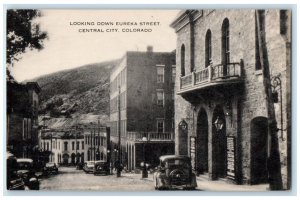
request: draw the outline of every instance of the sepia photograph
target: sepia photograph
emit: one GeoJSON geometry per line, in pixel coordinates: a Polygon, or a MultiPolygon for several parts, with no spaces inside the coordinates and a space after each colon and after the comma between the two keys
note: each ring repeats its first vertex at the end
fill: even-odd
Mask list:
{"type": "Polygon", "coordinates": [[[292,25],[293,11],[291,7],[261,8],[203,8],[199,7],[185,9],[78,9],[14,8],[5,8],[6,76],[6,143],[4,155],[6,160],[4,188],[9,194],[12,190],[41,191],[151,192],[155,193],[179,191],[201,195],[201,192],[265,192],[276,191],[287,192],[292,190],[292,123],[291,119],[292,25]]]}

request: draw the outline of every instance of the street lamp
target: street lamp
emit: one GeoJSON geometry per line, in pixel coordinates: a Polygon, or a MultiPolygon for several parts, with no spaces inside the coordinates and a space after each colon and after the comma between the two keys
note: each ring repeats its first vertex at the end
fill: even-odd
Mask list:
{"type": "Polygon", "coordinates": [[[214,123],[215,127],[216,127],[217,131],[221,131],[224,125],[223,119],[222,121],[219,117],[219,115],[214,123]]]}
{"type": "Polygon", "coordinates": [[[145,145],[148,140],[147,137],[142,137],[143,145],[143,160],[145,160],[141,163],[142,171],[142,178],[148,178],[147,165],[146,166],[145,151],[145,145]]]}

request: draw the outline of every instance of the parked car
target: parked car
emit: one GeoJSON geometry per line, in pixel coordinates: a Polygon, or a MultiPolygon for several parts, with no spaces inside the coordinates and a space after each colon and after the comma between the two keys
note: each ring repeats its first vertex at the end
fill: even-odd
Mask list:
{"type": "Polygon", "coordinates": [[[89,173],[93,173],[94,171],[94,169],[95,161],[85,161],[84,163],[83,170],[84,172],[89,173]]]}
{"type": "Polygon", "coordinates": [[[94,175],[104,174],[105,175],[109,175],[110,173],[110,166],[108,162],[104,161],[97,161],[96,163],[95,161],[94,171],[94,175]]]}
{"type": "Polygon", "coordinates": [[[51,162],[48,163],[47,162],[44,168],[43,172],[45,175],[52,174],[58,174],[58,168],[56,164],[57,163],[51,162]]]}
{"type": "Polygon", "coordinates": [[[17,169],[17,173],[21,176],[26,186],[30,189],[35,190],[39,190],[39,184],[40,184],[37,176],[35,173],[34,165],[33,164],[33,160],[28,158],[18,158],[17,161],[17,165],[18,165],[17,169]]]}
{"type": "Polygon", "coordinates": [[[191,162],[190,158],[187,156],[167,155],[165,156],[161,156],[160,159],[160,163],[158,167],[157,167],[153,177],[154,179],[154,183],[155,189],[170,189],[180,187],[184,189],[190,190],[194,190],[197,187],[196,176],[192,171],[191,162]]]}
{"type": "Polygon", "coordinates": [[[18,167],[17,160],[14,155],[8,152],[7,153],[7,160],[6,158],[7,166],[7,189],[10,190],[23,190],[25,189],[25,185],[22,178],[18,175],[17,171],[18,167]]]}

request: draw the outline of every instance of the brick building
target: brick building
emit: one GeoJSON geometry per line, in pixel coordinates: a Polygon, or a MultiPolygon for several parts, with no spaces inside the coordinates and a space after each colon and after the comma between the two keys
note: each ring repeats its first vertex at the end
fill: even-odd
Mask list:
{"type": "Polygon", "coordinates": [[[112,69],[110,77],[110,120],[112,148],[114,152],[118,151],[118,134],[120,129],[122,163],[130,170],[134,169],[144,160],[153,165],[157,164],[159,155],[174,153],[174,128],[173,124],[174,118],[174,99],[175,65],[175,52],[168,53],[166,52],[153,52],[153,48],[149,46],[146,52],[127,52],[117,65],[112,69]]]}
{"type": "Polygon", "coordinates": [[[36,82],[27,82],[26,84],[22,84],[15,82],[7,82],[7,149],[17,157],[24,158],[32,158],[35,148],[38,144],[38,116],[39,94],[41,90],[39,86],[36,82]]]}
{"type": "MultiPolygon", "coordinates": [[[[242,184],[257,184],[267,182],[267,115],[266,96],[263,83],[262,67],[260,60],[255,10],[188,10],[180,12],[170,26],[175,29],[177,36],[176,58],[175,109],[175,154],[186,154],[191,156],[194,170],[201,174],[207,174],[213,180],[220,178],[226,178],[242,184]]],[[[289,188],[290,182],[290,106],[291,34],[291,12],[284,10],[266,10],[260,11],[260,20],[265,28],[266,39],[271,77],[272,79],[277,125],[279,129],[278,136],[280,154],[282,178],[285,188],[289,188]]]]}

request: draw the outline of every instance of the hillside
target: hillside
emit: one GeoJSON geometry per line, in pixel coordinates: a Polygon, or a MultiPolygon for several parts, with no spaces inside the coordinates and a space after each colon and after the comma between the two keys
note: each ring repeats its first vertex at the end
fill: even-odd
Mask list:
{"type": "Polygon", "coordinates": [[[102,116],[109,116],[109,76],[110,70],[119,60],[113,60],[113,61],[91,64],[68,70],[66,70],[43,76],[32,80],[37,82],[43,91],[40,94],[40,114],[49,114],[53,117],[59,118],[63,117],[72,118],[76,118],[83,114],[97,115],[102,116]]]}

